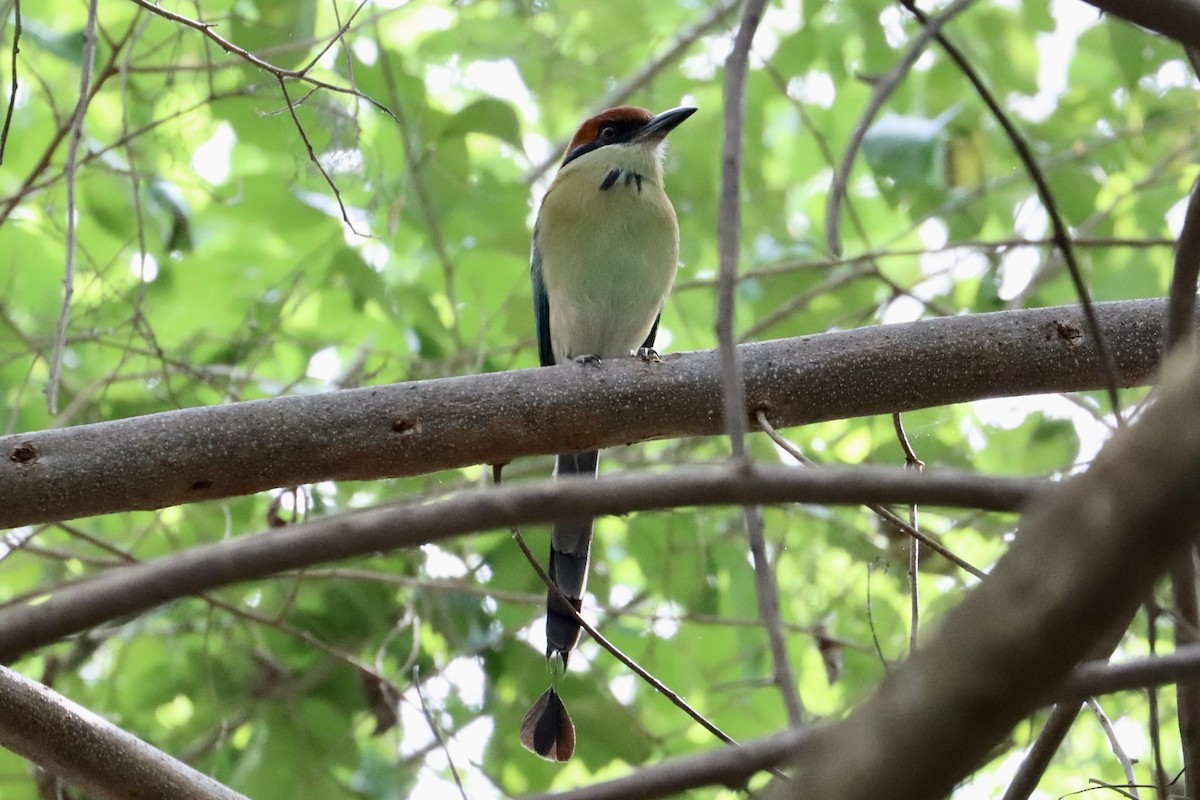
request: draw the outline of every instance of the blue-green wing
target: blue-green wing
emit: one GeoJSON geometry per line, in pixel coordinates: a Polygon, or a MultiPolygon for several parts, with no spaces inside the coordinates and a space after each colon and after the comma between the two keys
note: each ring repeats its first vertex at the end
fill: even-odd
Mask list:
{"type": "Polygon", "coordinates": [[[550,366],[555,364],[551,339],[548,295],[546,291],[543,274],[542,259],[537,246],[537,231],[535,227],[533,243],[531,250],[531,265],[530,269],[535,326],[540,362],[542,366],[550,366]]]}

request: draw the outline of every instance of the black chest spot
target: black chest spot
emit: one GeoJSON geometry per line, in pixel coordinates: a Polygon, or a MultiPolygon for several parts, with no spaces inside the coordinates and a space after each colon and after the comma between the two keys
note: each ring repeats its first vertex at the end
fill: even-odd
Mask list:
{"type": "Polygon", "coordinates": [[[641,194],[644,179],[641,174],[632,171],[622,172],[622,170],[614,168],[608,172],[599,187],[601,191],[607,191],[617,184],[624,174],[624,185],[627,187],[636,186],[637,193],[641,194]]]}

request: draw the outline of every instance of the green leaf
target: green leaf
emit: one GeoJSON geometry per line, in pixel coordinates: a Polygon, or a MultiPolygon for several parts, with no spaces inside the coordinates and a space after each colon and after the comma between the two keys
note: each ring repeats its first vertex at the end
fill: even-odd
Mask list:
{"type": "Polygon", "coordinates": [[[940,188],[945,185],[945,150],[947,141],[946,126],[957,110],[951,109],[934,119],[887,114],[868,129],[863,141],[863,154],[877,176],[891,180],[898,190],[904,191],[928,187],[940,188]]]}
{"type": "Polygon", "coordinates": [[[235,0],[232,17],[232,41],[240,47],[254,53],[270,48],[276,50],[267,59],[275,66],[288,68],[302,64],[308,59],[313,46],[295,47],[295,45],[313,39],[316,24],[317,6],[316,0],[235,0]]]}
{"type": "Polygon", "coordinates": [[[492,136],[517,148],[522,148],[519,122],[513,108],[507,103],[493,99],[483,99],[474,102],[464,108],[448,120],[442,134],[444,136],[459,136],[473,132],[492,136]]]}

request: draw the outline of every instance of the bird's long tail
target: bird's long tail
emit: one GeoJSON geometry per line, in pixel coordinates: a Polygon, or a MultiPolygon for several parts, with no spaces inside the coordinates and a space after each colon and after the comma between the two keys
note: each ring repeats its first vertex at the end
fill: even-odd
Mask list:
{"type": "MultiPolygon", "coordinates": [[[[573,724],[555,688],[558,675],[565,670],[570,653],[578,643],[581,629],[567,603],[577,612],[581,609],[588,576],[593,523],[591,517],[560,521],[553,526],[549,567],[549,575],[564,600],[548,590],[546,622],[546,653],[552,676],[552,685],[527,712],[521,727],[521,742],[527,749],[548,760],[567,761],[573,753],[575,740],[573,724]]],[[[597,472],[598,451],[561,455],[557,457],[555,478],[572,476],[594,478],[597,472]]]]}
{"type": "MultiPolygon", "coordinates": [[[[591,518],[561,521],[553,526],[549,564],[549,575],[561,594],[574,608],[576,612],[580,610],[588,576],[593,523],[591,518]]],[[[580,627],[574,616],[561,599],[548,591],[546,624],[547,658],[559,656],[565,666],[570,652],[576,647],[580,634],[580,627]]],[[[555,473],[556,478],[571,476],[593,478],[597,475],[598,451],[590,451],[582,453],[558,455],[555,473]]]]}

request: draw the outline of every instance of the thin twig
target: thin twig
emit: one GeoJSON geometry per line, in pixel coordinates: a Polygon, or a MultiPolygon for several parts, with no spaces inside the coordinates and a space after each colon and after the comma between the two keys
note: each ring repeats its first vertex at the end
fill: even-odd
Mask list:
{"type": "MultiPolygon", "coordinates": [[[[328,50],[338,43],[345,44],[344,37],[355,20],[366,4],[368,0],[362,0],[348,18],[344,24],[340,24],[337,32],[327,40],[319,50],[299,72],[301,76],[307,77],[307,75],[320,60],[328,50]]],[[[335,15],[340,23],[340,16],[335,3],[333,3],[335,15]]],[[[353,86],[352,69],[351,72],[352,90],[357,91],[353,86]]],[[[352,61],[348,66],[352,67],[352,61]]]]}
{"type": "Polygon", "coordinates": [[[445,755],[453,779],[463,800],[467,800],[467,795],[448,747],[433,716],[428,707],[421,688],[419,666],[413,666],[412,671],[413,686],[417,694],[420,704],[420,708],[435,739],[445,755]]]}
{"type": "MultiPolygon", "coordinates": [[[[27,175],[16,192],[3,200],[3,206],[0,210],[0,225],[3,225],[33,186],[37,184],[38,179],[48,168],[61,143],[71,132],[73,117],[64,121],[52,135],[37,162],[27,175]]],[[[107,61],[97,74],[88,94],[89,103],[101,89],[108,78],[118,74],[117,63],[122,56],[123,50],[137,29],[136,25],[131,24],[121,39],[112,45],[107,61]]]]}
{"type": "MultiPolygon", "coordinates": [[[[235,53],[227,52],[230,58],[224,61],[218,62],[207,56],[210,47],[213,43],[210,37],[205,38],[206,61],[202,62],[184,61],[171,61],[166,63],[146,64],[131,67],[130,72],[144,74],[194,72],[203,71],[212,74],[216,74],[228,69],[243,59],[235,53]]],[[[322,35],[290,40],[283,43],[257,48],[255,54],[264,61],[273,57],[308,52],[313,46],[320,45],[324,48],[331,39],[329,35],[322,35]]],[[[403,0],[373,13],[360,21],[356,32],[413,4],[416,0],[403,0]]],[[[339,31],[334,38],[349,33],[352,26],[344,26],[338,19],[339,31]]],[[[201,3],[197,0],[192,1],[199,15],[201,3]]]]}
{"type": "MultiPolygon", "coordinates": [[[[266,71],[279,79],[297,79],[326,90],[350,95],[366,101],[394,120],[396,115],[384,104],[354,89],[336,85],[314,78],[307,74],[315,63],[311,63],[300,70],[285,69],[276,66],[225,39],[214,30],[216,24],[199,21],[168,10],[147,0],[130,0],[134,3],[165,19],[193,28],[201,32],[228,53],[236,55],[255,66],[266,71]]],[[[349,26],[349,22],[325,45],[326,50],[339,37],[343,35],[349,26]]]]}
{"type": "MultiPolygon", "coordinates": [[[[1189,548],[1176,559],[1170,571],[1171,593],[1174,616],[1175,645],[1177,650],[1199,642],[1197,631],[1200,626],[1200,600],[1197,596],[1196,582],[1197,578],[1195,552],[1195,547],[1189,548]]],[[[1184,680],[1176,685],[1177,718],[1184,766],[1185,785],[1195,787],[1200,780],[1200,683],[1184,680]]]]}
{"type": "Polygon", "coordinates": [[[1125,751],[1118,738],[1110,720],[1097,701],[1093,698],[1089,698],[1087,704],[1097,718],[1108,740],[1113,753],[1123,769],[1131,796],[1136,800],[1140,800],[1136,785],[1137,781],[1132,760],[1125,751]]]}
{"type": "Polygon", "coordinates": [[[290,116],[303,142],[310,160],[317,168],[334,195],[340,210],[343,221],[353,234],[366,238],[378,238],[359,232],[355,227],[349,216],[340,191],[337,185],[320,161],[295,110],[295,106],[287,89],[286,83],[283,77],[276,76],[290,116]]]}
{"type": "Polygon", "coordinates": [[[1188,327],[1192,325],[1198,278],[1200,274],[1200,179],[1197,179],[1190,197],[1176,248],[1173,275],[1169,294],[1166,329],[1166,343],[1168,350],[1174,348],[1178,343],[1191,336],[1193,332],[1188,327]]]}
{"type": "Polygon", "coordinates": [[[767,633],[773,666],[773,678],[784,700],[789,722],[792,727],[798,727],[803,723],[804,707],[800,698],[795,677],[787,651],[787,642],[783,632],[775,570],[766,549],[762,508],[758,505],[748,505],[743,508],[749,535],[759,612],[767,633]]]}
{"type": "MultiPolygon", "coordinates": [[[[89,165],[103,158],[117,148],[127,148],[135,140],[161,126],[188,114],[223,100],[251,96],[258,87],[250,85],[236,88],[229,91],[212,94],[186,107],[178,109],[166,115],[138,127],[122,133],[117,139],[106,145],[89,148],[77,162],[77,168],[89,165]]],[[[14,194],[0,199],[0,204],[4,204],[6,211],[35,193],[46,189],[65,178],[62,171],[41,181],[29,180],[14,194]]],[[[31,173],[31,177],[41,173],[43,169],[38,169],[31,173]]],[[[4,216],[0,213],[0,223],[4,222],[4,216]]],[[[116,69],[108,74],[119,74],[116,69]]],[[[129,72],[123,69],[118,72],[129,72]]]]}
{"type": "Polygon", "coordinates": [[[932,26],[930,18],[915,6],[915,0],[900,0],[928,31],[932,28],[935,39],[971,84],[1004,131],[1035,187],[1039,198],[1051,222],[1054,243],[1062,254],[1081,305],[1088,328],[1094,339],[1098,357],[1108,377],[1107,389],[1113,413],[1120,428],[1124,424],[1118,392],[1119,380],[1115,361],[1099,322],[1072,245],[1070,233],[1057,206],[1057,202],[1041,169],[1023,137],[964,55],[941,31],[939,26],[932,26]]]}
{"type": "Polygon", "coordinates": [[[463,349],[460,311],[457,293],[456,265],[449,252],[443,232],[441,222],[425,181],[425,166],[419,151],[421,147],[418,128],[411,123],[394,76],[396,72],[392,66],[388,48],[384,44],[382,35],[377,24],[375,34],[385,84],[391,101],[396,106],[395,117],[403,149],[408,181],[410,182],[421,224],[442,271],[445,296],[451,322],[449,328],[459,350],[463,349]]]}
{"type": "Polygon", "coordinates": [[[831,296],[831,292],[852,283],[874,276],[876,272],[871,265],[853,267],[847,271],[832,272],[820,283],[805,291],[788,298],[783,304],[760,317],[744,331],[738,335],[738,342],[743,343],[757,340],[763,333],[770,330],[783,321],[807,308],[815,299],[831,296]]]}
{"type": "Polygon", "coordinates": [[[12,49],[11,68],[11,86],[8,106],[6,110],[3,126],[0,130],[0,166],[3,165],[8,136],[15,106],[15,98],[18,88],[18,56],[20,52],[19,46],[22,29],[21,0],[14,0],[15,11],[14,34],[12,49]]]}
{"type": "MultiPolygon", "coordinates": [[[[812,135],[825,164],[831,171],[836,169],[837,162],[827,137],[823,134],[803,103],[793,97],[788,89],[790,80],[780,72],[771,61],[766,60],[763,67],[782,95],[790,101],[800,116],[804,129],[812,135]]],[[[846,204],[848,214],[859,238],[868,249],[874,250],[869,232],[861,219],[853,202],[847,197],[846,204]]]]}
{"type": "Polygon", "coordinates": [[[725,103],[718,224],[719,276],[717,290],[717,308],[716,329],[723,387],[724,418],[734,459],[742,459],[745,454],[744,438],[747,428],[744,379],[738,360],[734,337],[735,315],[735,300],[741,232],[741,216],[740,193],[744,143],[743,139],[746,108],[745,96],[750,48],[765,9],[765,0],[748,0],[732,49],[726,61],[724,87],[725,103]]]}
{"type": "MultiPolygon", "coordinates": [[[[957,566],[981,580],[985,578],[986,574],[949,550],[943,545],[910,525],[885,506],[873,503],[864,503],[866,507],[913,539],[922,543],[957,566]]],[[[756,420],[763,431],[782,449],[802,464],[814,468],[820,466],[805,455],[793,444],[780,434],[771,424],[764,410],[758,409],[755,413],[756,420]]]]}
{"type": "Polygon", "coordinates": [[[74,287],[77,254],[76,161],[82,134],[83,121],[90,98],[89,91],[97,40],[96,28],[98,0],[90,0],[84,34],[79,100],[74,111],[70,128],[70,136],[64,169],[67,196],[66,257],[63,281],[64,296],[56,328],[53,353],[46,391],[49,411],[56,415],[58,408],[58,394],[74,287]]]}
{"type": "Polygon", "coordinates": [[[910,43],[908,49],[898,64],[886,75],[875,83],[875,89],[871,99],[855,127],[845,153],[835,173],[826,207],[826,236],[828,251],[835,255],[840,255],[840,207],[846,196],[850,172],[868,129],[881,109],[919,58],[929,42],[949,20],[966,9],[975,0],[956,0],[940,14],[932,19],[910,43]]]}
{"type": "MultiPolygon", "coordinates": [[[[910,538],[910,545],[908,565],[908,571],[910,586],[910,652],[916,649],[918,641],[919,619],[919,591],[918,584],[920,549],[920,541],[916,538],[910,538]]],[[[900,414],[896,412],[893,416],[894,429],[905,456],[905,467],[919,472],[923,470],[924,464],[917,456],[906,434],[900,414]]],[[[918,506],[914,503],[909,505],[909,525],[914,531],[919,530],[918,506]]]]}
{"type": "Polygon", "coordinates": [[[885,674],[890,674],[890,664],[883,651],[875,625],[873,614],[872,580],[874,561],[867,562],[866,593],[866,610],[868,623],[876,653],[884,669],[885,674]]]}
{"type": "MultiPolygon", "coordinates": [[[[596,113],[605,109],[623,104],[638,90],[650,82],[683,55],[693,44],[720,24],[744,0],[728,0],[713,8],[709,14],[679,36],[666,51],[652,60],[631,77],[621,82],[594,107],[596,113]]],[[[533,167],[526,176],[526,184],[533,184],[560,161],[565,150],[569,143],[569,139],[563,139],[551,145],[547,156],[533,167]]]]}
{"type": "Polygon", "coordinates": [[[564,598],[555,584],[526,543],[519,529],[514,526],[510,528],[514,540],[537,575],[550,592],[559,594],[564,609],[568,611],[584,631],[604,649],[703,727],[724,743],[736,746],[736,741],[692,707],[684,699],[608,640],[574,609],[573,605],[564,598]]]}
{"type": "MultiPolygon", "coordinates": [[[[345,35],[354,20],[366,5],[367,0],[362,1],[343,26],[341,22],[340,15],[336,2],[331,4],[335,15],[335,19],[339,25],[339,32],[335,39],[340,44],[345,60],[346,73],[352,89],[358,91],[354,70],[354,59],[349,45],[346,40],[345,35]]],[[[328,45],[320,51],[318,58],[328,50],[328,45]]],[[[309,68],[316,63],[317,59],[314,59],[309,68]]]]}
{"type": "MultiPolygon", "coordinates": [[[[1153,764],[1153,773],[1157,791],[1157,797],[1161,800],[1167,797],[1167,781],[1162,759],[1161,728],[1160,714],[1158,704],[1159,693],[1156,684],[1147,687],[1148,724],[1153,764]]],[[[1157,622],[1160,611],[1158,604],[1151,598],[1144,603],[1147,620],[1147,648],[1151,657],[1157,656],[1157,622]]]]}
{"type": "Polygon", "coordinates": [[[1107,789],[1131,800],[1137,800],[1137,798],[1122,786],[1108,783],[1096,778],[1089,778],[1087,783],[1092,784],[1093,788],[1080,790],[1067,796],[1085,792],[1089,792],[1096,788],[1101,789],[1107,789]]]}
{"type": "MultiPolygon", "coordinates": [[[[283,621],[281,613],[272,617],[221,599],[209,593],[198,593],[196,597],[215,609],[219,609],[239,619],[272,628],[303,643],[368,676],[395,693],[399,693],[398,687],[383,676],[382,671],[372,669],[349,653],[322,640],[308,630],[297,628],[283,621]]],[[[128,551],[115,546],[72,525],[61,523],[55,525],[73,538],[82,540],[97,548],[114,556],[120,565],[131,566],[146,563],[128,551]]],[[[305,573],[290,573],[288,579],[298,582],[300,578],[308,578],[305,573]]],[[[72,559],[87,561],[77,554],[71,554],[72,559]]]]}
{"type": "MultiPolygon", "coordinates": [[[[997,251],[1020,247],[1036,247],[1053,246],[1054,240],[1047,238],[1034,239],[1016,237],[1002,240],[952,242],[936,248],[877,249],[853,255],[827,258],[788,260],[742,272],[737,279],[741,282],[807,271],[825,271],[840,266],[857,265],[885,259],[917,257],[933,253],[944,253],[960,250],[997,251]]],[[[1123,248],[1144,249],[1176,246],[1176,239],[1163,237],[1139,238],[1105,237],[1089,237],[1072,241],[1075,248],[1123,248]]],[[[672,291],[677,292],[716,286],[717,278],[698,278],[677,283],[672,291]]]]}
{"type": "MultiPolygon", "coordinates": [[[[746,460],[745,437],[748,426],[745,404],[745,379],[739,363],[735,339],[735,293],[741,234],[741,211],[740,196],[744,143],[744,124],[746,112],[746,90],[749,56],[755,33],[765,12],[766,0],[748,0],[733,46],[726,61],[724,90],[725,100],[722,176],[718,228],[719,273],[716,328],[722,377],[724,418],[734,460],[746,460]]],[[[761,508],[757,506],[744,506],[750,548],[753,558],[756,596],[760,615],[767,633],[773,664],[773,675],[784,699],[790,724],[794,727],[802,724],[803,712],[780,621],[778,592],[765,541],[761,508]]]]}

